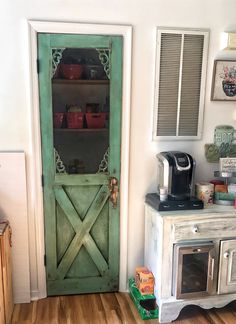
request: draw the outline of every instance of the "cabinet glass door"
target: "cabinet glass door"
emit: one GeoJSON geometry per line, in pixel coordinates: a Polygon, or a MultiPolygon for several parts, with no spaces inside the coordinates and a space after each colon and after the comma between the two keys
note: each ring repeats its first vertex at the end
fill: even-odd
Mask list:
{"type": "Polygon", "coordinates": [[[183,257],[182,273],[181,292],[182,294],[191,293],[205,291],[207,290],[207,280],[208,258],[208,252],[203,252],[205,253],[188,254],[184,254],[183,257]]]}
{"type": "Polygon", "coordinates": [[[173,271],[174,271],[176,275],[175,280],[175,288],[176,298],[185,298],[189,297],[200,296],[211,293],[212,289],[214,273],[214,245],[208,243],[204,244],[204,243],[196,245],[196,243],[189,245],[176,245],[174,249],[175,257],[176,258],[174,267],[173,271]]]}

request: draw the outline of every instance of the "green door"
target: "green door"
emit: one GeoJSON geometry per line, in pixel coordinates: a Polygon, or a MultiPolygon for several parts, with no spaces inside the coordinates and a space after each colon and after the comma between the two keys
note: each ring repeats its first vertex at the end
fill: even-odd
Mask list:
{"type": "Polygon", "coordinates": [[[99,292],[117,291],[119,283],[119,201],[121,124],[122,76],[122,37],[118,36],[75,35],[63,34],[38,34],[38,54],[42,153],[44,209],[45,219],[45,239],[47,286],[48,295],[73,294],[99,292]]]}

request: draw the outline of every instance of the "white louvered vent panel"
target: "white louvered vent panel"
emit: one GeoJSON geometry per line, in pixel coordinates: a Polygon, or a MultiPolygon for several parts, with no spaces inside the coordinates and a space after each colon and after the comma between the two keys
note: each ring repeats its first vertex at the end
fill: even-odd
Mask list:
{"type": "Polygon", "coordinates": [[[161,40],[160,63],[159,87],[158,108],[158,115],[156,129],[156,136],[175,136],[176,134],[177,113],[178,101],[179,73],[180,62],[181,44],[182,35],[176,34],[162,33],[161,40]]]}
{"type": "Polygon", "coordinates": [[[184,36],[183,62],[182,73],[181,95],[180,106],[179,131],[178,135],[183,136],[197,136],[198,130],[199,104],[200,99],[201,81],[202,60],[203,56],[204,36],[202,35],[193,35],[189,34],[184,36]]]}
{"type": "Polygon", "coordinates": [[[209,30],[184,30],[163,28],[159,27],[157,35],[158,37],[156,57],[157,62],[156,67],[155,111],[153,135],[154,139],[166,140],[199,139],[201,138],[203,115],[207,61],[207,54],[209,30]]]}

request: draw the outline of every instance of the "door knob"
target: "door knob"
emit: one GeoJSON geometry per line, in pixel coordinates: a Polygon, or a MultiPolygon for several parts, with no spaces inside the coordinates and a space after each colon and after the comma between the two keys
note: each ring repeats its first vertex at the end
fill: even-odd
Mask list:
{"type": "Polygon", "coordinates": [[[229,252],[227,251],[223,254],[225,256],[223,257],[227,259],[229,256],[229,252]]]}
{"type": "Polygon", "coordinates": [[[199,231],[198,227],[195,225],[194,226],[192,230],[193,233],[198,233],[199,231]]]}

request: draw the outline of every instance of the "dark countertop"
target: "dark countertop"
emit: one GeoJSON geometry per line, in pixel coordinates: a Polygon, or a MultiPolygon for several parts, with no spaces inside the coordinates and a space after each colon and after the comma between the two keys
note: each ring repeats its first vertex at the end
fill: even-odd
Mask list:
{"type": "Polygon", "coordinates": [[[149,206],[156,210],[161,217],[168,216],[176,216],[192,214],[198,215],[202,215],[212,213],[232,213],[235,217],[236,215],[236,209],[232,206],[228,206],[213,204],[207,206],[206,208],[193,210],[185,210],[165,211],[159,211],[158,208],[158,197],[156,193],[150,193],[145,196],[145,203],[149,206]]]}

